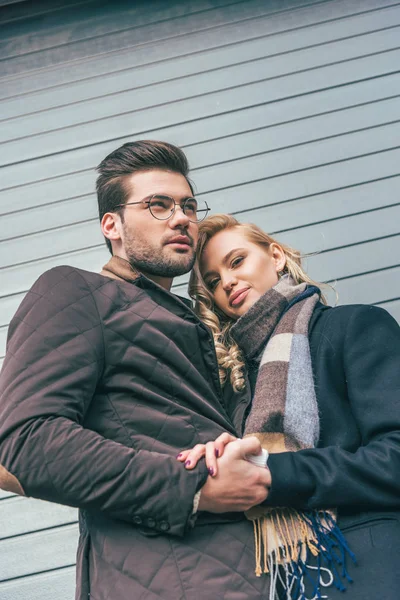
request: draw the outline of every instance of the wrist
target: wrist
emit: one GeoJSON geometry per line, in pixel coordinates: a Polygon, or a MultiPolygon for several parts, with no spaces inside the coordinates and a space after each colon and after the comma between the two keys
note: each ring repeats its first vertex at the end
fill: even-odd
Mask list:
{"type": "Polygon", "coordinates": [[[200,499],[202,490],[200,489],[195,495],[193,500],[193,504],[192,515],[194,515],[198,512],[199,508],[200,499]]]}

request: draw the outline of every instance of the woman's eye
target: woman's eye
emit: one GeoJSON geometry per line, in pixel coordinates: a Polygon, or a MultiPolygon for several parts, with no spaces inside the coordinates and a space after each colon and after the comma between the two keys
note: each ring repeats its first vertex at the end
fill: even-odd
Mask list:
{"type": "Polygon", "coordinates": [[[237,257],[232,261],[231,266],[234,268],[240,265],[243,260],[243,257],[237,257]]]}
{"type": "Polygon", "coordinates": [[[210,291],[214,291],[217,285],[218,285],[219,280],[220,279],[216,278],[209,281],[208,280],[207,287],[208,287],[210,291]]]}

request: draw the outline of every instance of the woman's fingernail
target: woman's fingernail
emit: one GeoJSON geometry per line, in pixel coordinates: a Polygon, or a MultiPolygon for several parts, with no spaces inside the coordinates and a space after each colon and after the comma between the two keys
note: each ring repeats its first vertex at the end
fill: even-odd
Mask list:
{"type": "Polygon", "coordinates": [[[213,467],[209,467],[208,470],[209,473],[212,477],[214,473],[214,471],[213,467]]]}
{"type": "Polygon", "coordinates": [[[187,460],[184,464],[185,467],[190,466],[191,462],[190,460],[187,460]]]}
{"type": "Polygon", "coordinates": [[[176,458],[178,459],[182,457],[182,453],[179,453],[176,458]]]}
{"type": "Polygon", "coordinates": [[[219,450],[217,449],[215,449],[215,455],[218,459],[219,455],[219,450]]]}

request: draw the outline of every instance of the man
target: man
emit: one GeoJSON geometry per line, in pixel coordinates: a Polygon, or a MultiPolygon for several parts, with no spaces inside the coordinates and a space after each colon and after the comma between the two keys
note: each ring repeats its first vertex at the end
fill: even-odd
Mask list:
{"type": "Polygon", "coordinates": [[[175,460],[179,450],[212,440],[225,431],[236,435],[233,421],[239,399],[228,391],[222,394],[211,334],[192,312],[188,302],[170,293],[173,278],[189,271],[193,265],[198,223],[207,213],[209,207],[193,198],[186,157],[180,149],[162,142],[138,141],[118,148],[100,163],[97,188],[101,228],[113,256],[100,275],[63,265],[46,272],[32,287],[11,322],[0,390],[0,487],[22,494],[81,508],[76,599],[123,600],[231,599],[247,600],[264,598],[269,581],[255,578],[252,525],[243,519],[243,511],[265,500],[270,482],[268,471],[251,465],[244,456],[261,452],[259,444],[254,438],[231,443],[220,460],[218,477],[209,477],[204,461],[191,471],[175,460]]]}

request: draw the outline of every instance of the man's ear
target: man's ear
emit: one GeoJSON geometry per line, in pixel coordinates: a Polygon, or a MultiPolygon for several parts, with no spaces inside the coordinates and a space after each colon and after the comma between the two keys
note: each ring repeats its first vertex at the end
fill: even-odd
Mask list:
{"type": "Polygon", "coordinates": [[[101,228],[103,235],[111,241],[121,241],[122,226],[121,219],[117,213],[109,212],[104,214],[101,221],[101,228]]]}

